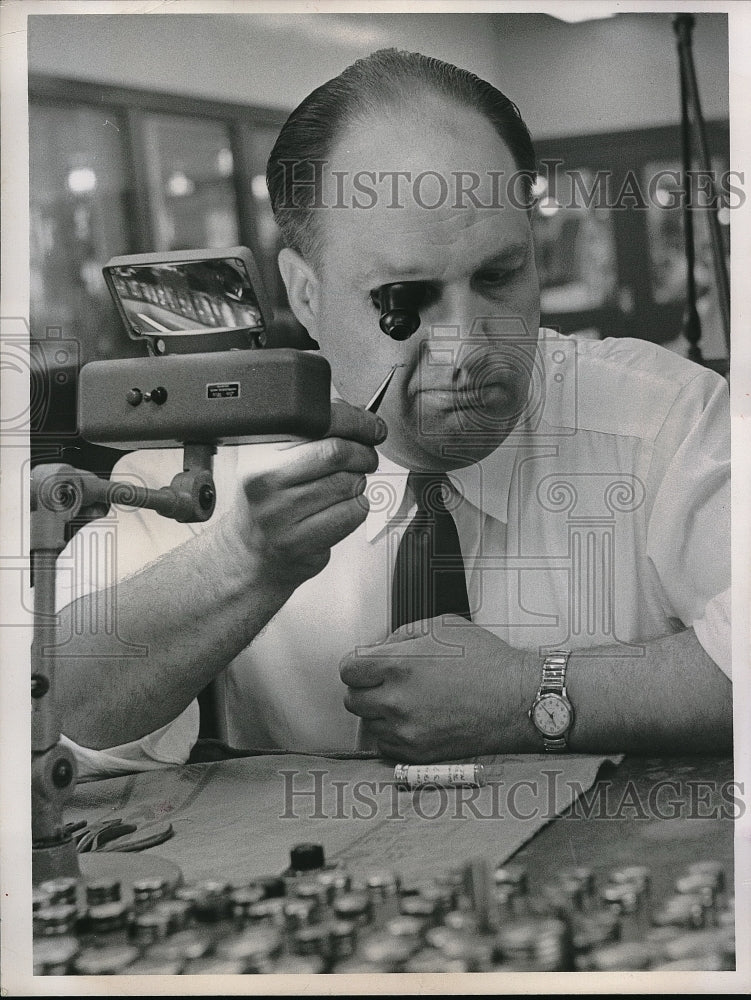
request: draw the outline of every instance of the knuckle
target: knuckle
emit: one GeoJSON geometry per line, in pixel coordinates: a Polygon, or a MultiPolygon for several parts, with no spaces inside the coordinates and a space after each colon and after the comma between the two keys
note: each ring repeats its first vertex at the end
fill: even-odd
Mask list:
{"type": "Polygon", "coordinates": [[[345,446],[343,440],[339,438],[324,438],[319,444],[320,453],[321,459],[325,465],[337,468],[341,466],[344,462],[345,456],[345,446]]]}

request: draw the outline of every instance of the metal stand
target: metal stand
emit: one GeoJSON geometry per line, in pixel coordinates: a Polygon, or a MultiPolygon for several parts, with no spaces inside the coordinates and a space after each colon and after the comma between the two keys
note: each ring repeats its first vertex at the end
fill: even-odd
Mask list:
{"type": "Polygon", "coordinates": [[[683,211],[686,247],[687,273],[687,306],[683,332],[689,343],[689,358],[698,363],[704,363],[700,346],[701,326],[696,304],[696,288],[694,272],[695,252],[692,207],[690,200],[689,172],[691,168],[691,121],[692,115],[698,138],[702,176],[708,177],[712,198],[708,216],[717,294],[729,360],[730,354],[730,300],[729,281],[722,234],[717,216],[718,195],[711,168],[711,159],[701,107],[692,51],[692,35],[695,19],[691,14],[674,15],[673,26],[676,34],[680,73],[681,114],[682,124],[682,163],[684,179],[683,211]]]}
{"type": "Polygon", "coordinates": [[[183,471],[174,477],[170,486],[155,490],[102,480],[92,473],[61,464],[38,466],[33,469],[31,484],[31,555],[34,578],[34,634],[31,653],[32,745],[32,877],[35,884],[56,877],[80,877],[79,859],[74,844],[65,829],[62,810],[75,789],[76,775],[75,760],[69,750],[61,745],[54,693],[57,653],[55,583],[57,558],[65,546],[66,527],[80,512],[102,517],[111,503],[154,509],[163,516],[182,522],[206,521],[213,515],[216,497],[212,473],[214,445],[185,444],[183,471]]]}

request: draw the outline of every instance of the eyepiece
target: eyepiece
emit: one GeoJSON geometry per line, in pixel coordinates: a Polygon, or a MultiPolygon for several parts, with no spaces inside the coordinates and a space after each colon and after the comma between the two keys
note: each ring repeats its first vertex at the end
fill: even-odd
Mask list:
{"type": "Polygon", "coordinates": [[[425,285],[420,282],[400,282],[383,285],[372,293],[374,301],[381,309],[379,324],[382,331],[394,340],[403,341],[409,338],[420,326],[419,309],[425,297],[425,285]]]}

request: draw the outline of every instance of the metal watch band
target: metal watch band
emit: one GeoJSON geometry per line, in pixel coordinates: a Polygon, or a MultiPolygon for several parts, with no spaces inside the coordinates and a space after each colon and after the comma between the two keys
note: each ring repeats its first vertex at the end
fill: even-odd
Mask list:
{"type": "Polygon", "coordinates": [[[540,692],[553,692],[561,695],[565,687],[565,679],[570,651],[556,650],[546,655],[543,662],[542,677],[540,692]]]}

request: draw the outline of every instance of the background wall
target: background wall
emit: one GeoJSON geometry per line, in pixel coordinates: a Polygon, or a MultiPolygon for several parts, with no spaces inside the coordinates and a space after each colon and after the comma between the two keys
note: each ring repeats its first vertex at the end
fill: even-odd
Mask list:
{"type": "MultiPolygon", "coordinates": [[[[173,93],[289,109],[316,86],[337,73],[355,59],[379,47],[390,46],[418,50],[469,68],[505,91],[519,105],[535,139],[640,128],[679,121],[678,68],[671,12],[622,14],[610,18],[571,24],[543,14],[423,14],[281,15],[275,14],[30,16],[29,21],[29,71],[92,81],[157,89],[173,93]]],[[[726,14],[696,14],[694,54],[704,115],[708,119],[727,118],[728,43],[726,14]]]]}

